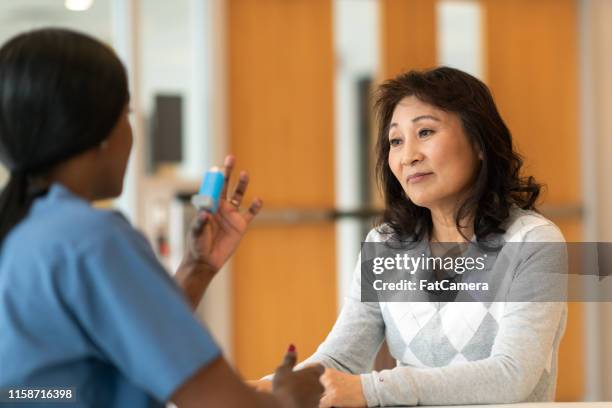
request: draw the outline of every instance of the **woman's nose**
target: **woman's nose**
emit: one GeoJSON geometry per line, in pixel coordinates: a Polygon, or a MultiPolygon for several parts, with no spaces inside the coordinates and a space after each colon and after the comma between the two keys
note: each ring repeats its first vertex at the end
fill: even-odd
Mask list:
{"type": "Polygon", "coordinates": [[[410,166],[415,164],[423,160],[423,156],[419,149],[411,143],[405,143],[400,163],[403,166],[410,166]]]}

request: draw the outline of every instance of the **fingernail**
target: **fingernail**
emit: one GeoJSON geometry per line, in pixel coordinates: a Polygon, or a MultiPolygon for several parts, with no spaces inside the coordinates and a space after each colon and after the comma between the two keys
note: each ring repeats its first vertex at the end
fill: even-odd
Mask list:
{"type": "Polygon", "coordinates": [[[292,344],[290,344],[288,350],[289,353],[294,353],[296,350],[295,346],[292,344]]]}

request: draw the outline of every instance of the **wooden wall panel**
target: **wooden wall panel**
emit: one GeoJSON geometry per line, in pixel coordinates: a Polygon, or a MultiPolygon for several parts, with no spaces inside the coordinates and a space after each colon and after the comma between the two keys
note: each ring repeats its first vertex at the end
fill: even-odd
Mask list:
{"type": "MultiPolygon", "coordinates": [[[[238,157],[238,167],[248,169],[252,177],[250,192],[263,198],[265,211],[281,208],[331,208],[334,204],[333,95],[332,0],[229,0],[228,15],[230,149],[238,157]]],[[[335,230],[332,223],[281,225],[260,224],[253,226],[233,259],[233,277],[234,355],[237,368],[249,379],[271,372],[280,361],[289,343],[295,343],[301,358],[307,357],[324,338],[336,318],[335,230]]]]}
{"type": "Polygon", "coordinates": [[[436,50],[435,0],[380,0],[381,65],[382,79],[386,79],[411,69],[421,69],[434,67],[436,63],[436,50]]]}
{"type": "Polygon", "coordinates": [[[335,257],[334,225],[330,224],[325,226],[318,225],[282,226],[256,226],[247,236],[232,265],[235,285],[234,295],[235,343],[234,348],[237,368],[248,378],[256,378],[269,373],[279,364],[289,344],[296,344],[301,359],[308,357],[328,334],[335,320],[336,302],[335,267],[332,263],[335,257]]]}
{"type": "MultiPolygon", "coordinates": [[[[575,0],[484,0],[486,27],[487,82],[491,88],[501,113],[512,132],[517,146],[526,159],[526,174],[531,174],[548,186],[543,202],[554,207],[575,207],[581,205],[578,118],[577,6],[575,0]]],[[[582,304],[570,303],[568,326],[561,348],[557,400],[581,400],[584,390],[584,370],[582,304]]],[[[580,215],[552,219],[559,225],[568,241],[580,241],[582,225],[580,215]]]]}
{"type": "Polygon", "coordinates": [[[515,140],[520,150],[526,157],[527,170],[548,184],[546,203],[574,203],[579,199],[580,181],[578,125],[577,21],[575,0],[490,0],[486,2],[487,66],[487,81],[493,92],[500,110],[511,129],[515,140]]]}

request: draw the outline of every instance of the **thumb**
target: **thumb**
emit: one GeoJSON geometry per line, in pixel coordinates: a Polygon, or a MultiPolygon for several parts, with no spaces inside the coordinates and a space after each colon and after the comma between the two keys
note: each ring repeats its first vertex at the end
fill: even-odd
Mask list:
{"type": "Polygon", "coordinates": [[[284,357],[283,362],[279,368],[285,369],[289,371],[292,371],[294,366],[295,366],[297,359],[297,355],[295,346],[292,343],[289,347],[287,352],[284,357]]]}
{"type": "Polygon", "coordinates": [[[197,214],[195,222],[192,225],[192,234],[195,238],[201,234],[204,227],[207,223],[209,219],[209,214],[205,211],[201,211],[197,214]]]}

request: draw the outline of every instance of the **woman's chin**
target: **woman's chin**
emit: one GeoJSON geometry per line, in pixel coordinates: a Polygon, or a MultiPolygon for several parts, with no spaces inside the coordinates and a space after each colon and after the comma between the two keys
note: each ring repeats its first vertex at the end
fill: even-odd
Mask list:
{"type": "Polygon", "coordinates": [[[417,206],[422,207],[428,208],[430,207],[432,202],[431,198],[426,195],[417,194],[415,195],[409,195],[407,196],[411,203],[412,203],[417,206]]]}

